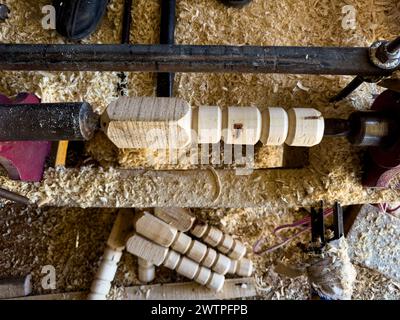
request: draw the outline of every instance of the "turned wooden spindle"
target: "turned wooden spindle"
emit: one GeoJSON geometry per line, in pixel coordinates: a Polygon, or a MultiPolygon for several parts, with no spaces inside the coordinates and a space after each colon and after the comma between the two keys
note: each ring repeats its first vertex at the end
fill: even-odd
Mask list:
{"type": "MultiPolygon", "coordinates": [[[[196,219],[189,209],[181,208],[155,208],[154,211],[156,216],[173,227],[179,230],[185,232],[193,228],[192,234],[200,239],[205,236],[209,226],[199,221],[193,229],[196,219]]],[[[234,238],[234,242],[232,251],[228,250],[229,256],[227,257],[231,258],[231,266],[228,272],[230,274],[236,274],[240,276],[250,276],[253,270],[253,266],[251,260],[243,258],[246,253],[246,248],[244,244],[234,238]],[[239,265],[237,260],[240,260],[239,265]]],[[[225,243],[221,249],[226,251],[230,243],[232,246],[232,237],[228,235],[225,235],[217,229],[219,231],[210,231],[211,235],[216,235],[217,240],[221,239],[221,235],[226,237],[225,243]]],[[[217,252],[209,247],[209,251],[202,263],[204,265],[209,267],[215,261],[213,257],[217,255],[217,252]]],[[[210,238],[206,237],[207,242],[210,238]]],[[[215,245],[215,242],[211,243],[215,245]]]]}
{"type": "Polygon", "coordinates": [[[140,258],[138,258],[138,277],[139,281],[143,283],[147,283],[152,282],[155,278],[155,267],[152,263],[140,258]]]}
{"type": "Polygon", "coordinates": [[[177,230],[177,229],[158,218],[146,212],[144,212],[135,217],[134,221],[134,225],[136,232],[157,244],[166,247],[170,247],[181,254],[185,255],[192,260],[224,276],[230,269],[231,259],[221,253],[217,253],[214,249],[208,247],[204,244],[177,230]]]}
{"type": "Polygon", "coordinates": [[[154,212],[155,216],[174,227],[180,231],[185,232],[189,231],[192,227],[196,219],[196,217],[191,213],[189,209],[182,208],[176,207],[171,207],[169,208],[154,208],[154,212]]]}
{"type": "Polygon", "coordinates": [[[216,273],[186,257],[182,256],[177,252],[166,247],[157,244],[136,234],[129,238],[126,244],[126,250],[130,253],[151,263],[157,266],[162,265],[172,270],[174,270],[179,274],[188,278],[215,291],[220,291],[223,287],[225,279],[223,275],[216,273]]]}
{"type": "Polygon", "coordinates": [[[206,243],[212,247],[216,247],[220,251],[225,254],[229,257],[234,260],[239,260],[243,258],[246,253],[246,249],[245,245],[231,236],[227,234],[225,234],[220,230],[216,228],[205,223],[199,222],[191,229],[191,233],[198,238],[203,240],[206,243]]]}
{"type": "Polygon", "coordinates": [[[127,209],[121,209],[118,214],[107,242],[107,246],[104,253],[98,270],[90,289],[90,293],[88,296],[88,300],[104,300],[106,299],[111,287],[111,283],[114,279],[121,256],[125,246],[126,239],[133,229],[132,226],[132,222],[134,215],[134,211],[127,209]]]}
{"type": "Polygon", "coordinates": [[[138,98],[120,97],[117,101],[112,102],[101,117],[101,127],[112,142],[119,148],[178,149],[187,147],[190,143],[211,144],[219,143],[222,139],[226,144],[243,145],[254,145],[259,141],[266,145],[281,145],[285,143],[291,146],[311,147],[321,142],[324,131],[324,120],[319,111],[311,108],[293,108],[287,112],[283,109],[278,107],[268,108],[261,113],[257,107],[232,107],[222,110],[217,106],[201,106],[193,109],[188,103],[181,99],[175,98],[146,97],[138,98]]]}

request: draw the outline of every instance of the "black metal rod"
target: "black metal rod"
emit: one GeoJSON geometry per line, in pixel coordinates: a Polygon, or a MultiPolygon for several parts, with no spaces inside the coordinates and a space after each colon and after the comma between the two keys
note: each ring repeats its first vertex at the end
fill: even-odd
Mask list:
{"type": "Polygon", "coordinates": [[[341,238],[344,234],[343,214],[343,209],[339,203],[337,202],[336,202],[333,209],[333,213],[334,233],[334,239],[338,239],[341,238]]]}
{"type": "MultiPolygon", "coordinates": [[[[175,41],[175,30],[176,0],[161,0],[161,10],[160,33],[160,44],[164,44],[173,45],[175,41]]],[[[173,90],[175,74],[173,73],[157,73],[157,97],[173,97],[173,90]]]]}
{"type": "Polygon", "coordinates": [[[372,64],[369,59],[369,48],[323,47],[267,47],[245,46],[203,46],[181,45],[56,45],[0,44],[0,70],[40,70],[63,71],[134,71],[157,72],[222,72],[263,73],[308,74],[357,75],[389,75],[391,71],[383,70],[372,64]]]}
{"type": "Polygon", "coordinates": [[[324,246],[325,242],[325,234],[324,215],[323,208],[317,208],[319,209],[312,208],[311,211],[311,224],[312,242],[315,243],[319,241],[320,241],[321,245],[321,249],[324,246]]]}
{"type": "Polygon", "coordinates": [[[328,118],[324,119],[325,124],[324,135],[324,136],[329,137],[335,137],[346,136],[349,134],[350,130],[350,122],[345,119],[328,118]]]}
{"type": "Polygon", "coordinates": [[[58,141],[62,140],[79,141],[90,139],[99,127],[99,116],[93,112],[91,106],[85,102],[79,103],[39,104],[0,105],[0,141],[58,141]]]}
{"type": "Polygon", "coordinates": [[[130,42],[130,32],[132,20],[131,11],[132,4],[132,0],[125,0],[124,3],[123,21],[122,24],[121,43],[124,44],[129,44],[130,42]]]}
{"type": "Polygon", "coordinates": [[[342,100],[348,96],[353,92],[360,86],[364,83],[364,78],[361,76],[356,76],[352,81],[335,96],[330,99],[329,101],[332,102],[337,102],[342,100]]]}
{"type": "Polygon", "coordinates": [[[15,193],[2,188],[0,188],[0,198],[3,198],[17,203],[25,205],[29,205],[30,203],[29,199],[25,197],[15,193]]]}

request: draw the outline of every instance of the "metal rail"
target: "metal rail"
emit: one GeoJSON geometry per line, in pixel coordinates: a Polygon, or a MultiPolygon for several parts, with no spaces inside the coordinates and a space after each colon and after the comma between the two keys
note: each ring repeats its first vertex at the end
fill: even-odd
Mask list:
{"type": "Polygon", "coordinates": [[[368,54],[369,48],[357,47],[353,48],[347,47],[268,47],[246,46],[204,46],[182,45],[48,45],[26,44],[0,44],[0,70],[36,70],[59,71],[134,71],[157,72],[225,72],[258,73],[312,74],[351,75],[375,76],[388,75],[391,71],[382,70],[371,63],[368,54]]]}

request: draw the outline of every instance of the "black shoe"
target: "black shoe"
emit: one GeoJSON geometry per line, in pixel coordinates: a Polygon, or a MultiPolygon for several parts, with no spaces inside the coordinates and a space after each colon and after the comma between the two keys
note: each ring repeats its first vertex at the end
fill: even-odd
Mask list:
{"type": "Polygon", "coordinates": [[[96,30],[106,11],[108,0],[53,0],[53,4],[56,10],[56,29],[61,35],[71,40],[80,40],[90,35],[96,30]]]}
{"type": "Polygon", "coordinates": [[[221,2],[227,6],[234,7],[242,7],[250,3],[253,0],[220,0],[221,2]]]}

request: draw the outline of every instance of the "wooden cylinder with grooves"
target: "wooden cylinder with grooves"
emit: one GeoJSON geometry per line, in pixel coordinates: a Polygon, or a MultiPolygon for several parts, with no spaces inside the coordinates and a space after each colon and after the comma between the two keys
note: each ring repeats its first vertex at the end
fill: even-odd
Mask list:
{"type": "Polygon", "coordinates": [[[151,214],[147,212],[144,212],[137,215],[134,220],[134,226],[136,231],[143,236],[156,242],[156,243],[165,247],[170,247],[175,240],[177,239],[178,231],[177,229],[172,227],[160,219],[151,214]]]}
{"type": "Polygon", "coordinates": [[[218,229],[213,227],[209,227],[208,231],[204,237],[203,235],[203,240],[208,244],[213,247],[215,247],[219,245],[223,239],[224,235],[223,232],[218,229]]]}
{"type": "Polygon", "coordinates": [[[224,234],[223,238],[220,244],[218,244],[218,247],[217,247],[219,251],[225,254],[227,254],[232,251],[235,243],[235,242],[233,238],[230,235],[224,234]]]}
{"type": "Polygon", "coordinates": [[[324,119],[319,111],[315,109],[309,108],[293,108],[288,111],[289,127],[288,136],[285,142],[288,146],[310,147],[314,146],[320,143],[323,137],[325,128],[324,119]]]}
{"type": "Polygon", "coordinates": [[[247,277],[251,276],[253,272],[253,264],[251,260],[244,258],[240,260],[239,259],[237,265],[236,272],[235,272],[238,276],[247,277]]]}
{"type": "Polygon", "coordinates": [[[239,260],[243,258],[246,254],[246,252],[247,250],[245,245],[241,242],[235,239],[234,242],[234,246],[232,250],[228,255],[231,259],[235,260],[239,260]]]}
{"type": "Polygon", "coordinates": [[[186,253],[186,256],[191,259],[200,263],[202,262],[205,257],[207,253],[207,246],[204,244],[196,240],[192,240],[192,243],[189,249],[186,253]]]}
{"type": "Polygon", "coordinates": [[[192,110],[191,106],[182,99],[174,98],[148,97],[120,97],[109,105],[101,118],[101,127],[110,140],[119,148],[179,149],[185,147],[190,144],[191,140],[192,110]]]}
{"type": "Polygon", "coordinates": [[[230,258],[236,260],[242,259],[246,253],[246,249],[245,245],[231,236],[223,233],[223,232],[216,228],[208,225],[204,223],[200,222],[200,223],[195,224],[193,228],[191,229],[191,233],[196,237],[203,240],[206,243],[212,247],[216,247],[219,251],[226,254],[230,258]]]}
{"type": "Polygon", "coordinates": [[[255,145],[260,140],[262,124],[260,110],[256,107],[229,107],[228,109],[223,111],[222,118],[222,134],[225,144],[246,145],[255,145]]]}
{"type": "Polygon", "coordinates": [[[284,144],[288,134],[289,125],[288,122],[288,116],[286,112],[283,108],[277,107],[268,108],[262,112],[262,125],[261,142],[265,145],[280,145],[284,144]]]}
{"type": "Polygon", "coordinates": [[[174,242],[171,246],[172,249],[182,254],[186,254],[190,247],[192,243],[193,239],[189,236],[184,233],[180,232],[179,232],[174,242]]]}
{"type": "Polygon", "coordinates": [[[147,283],[152,282],[155,278],[155,266],[151,263],[147,262],[147,261],[140,258],[138,258],[138,277],[139,281],[143,283],[147,283]]]}
{"type": "Polygon", "coordinates": [[[194,215],[190,211],[189,209],[176,207],[172,207],[168,208],[154,208],[154,212],[155,216],[182,232],[186,232],[191,229],[196,219],[194,215]]]}
{"type": "Polygon", "coordinates": [[[214,264],[217,258],[218,252],[211,248],[208,248],[207,250],[206,257],[205,255],[203,262],[202,260],[202,265],[206,267],[211,268],[214,264]]]}
{"type": "Polygon", "coordinates": [[[222,254],[218,253],[215,261],[211,269],[217,273],[223,275],[224,275],[229,271],[231,263],[231,259],[230,259],[226,256],[222,254]]]}
{"type": "Polygon", "coordinates": [[[193,110],[193,129],[197,134],[197,143],[202,144],[215,144],[220,142],[222,135],[222,113],[220,107],[216,106],[201,106],[198,108],[193,110]]]}

